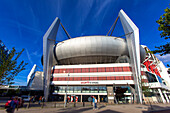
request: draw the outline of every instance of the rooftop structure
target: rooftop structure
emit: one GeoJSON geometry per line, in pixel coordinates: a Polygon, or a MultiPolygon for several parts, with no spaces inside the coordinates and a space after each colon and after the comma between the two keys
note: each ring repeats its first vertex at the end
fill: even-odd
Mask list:
{"type": "Polygon", "coordinates": [[[139,45],[139,30],[129,17],[127,16],[123,10],[120,10],[118,17],[120,18],[123,28],[125,33],[126,39],[121,38],[112,36],[90,36],[78,37],[66,40],[59,43],[55,45],[55,40],[58,29],[60,22],[59,18],[56,18],[46,33],[43,38],[43,57],[44,87],[44,94],[46,101],[51,100],[67,101],[74,102],[72,101],[80,102],[91,101],[91,96],[95,96],[99,102],[119,103],[121,102],[126,103],[130,102],[133,103],[135,102],[143,104],[143,98],[142,85],[144,81],[144,86],[150,88],[151,92],[154,92],[159,99],[156,97],[157,101],[165,103],[168,102],[169,104],[169,92],[170,88],[169,81],[170,81],[165,67],[162,62],[158,60],[154,54],[148,53],[149,50],[147,46],[139,45]]]}

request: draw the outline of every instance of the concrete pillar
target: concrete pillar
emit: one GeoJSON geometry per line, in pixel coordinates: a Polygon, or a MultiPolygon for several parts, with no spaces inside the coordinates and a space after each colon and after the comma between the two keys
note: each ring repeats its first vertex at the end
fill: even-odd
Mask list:
{"type": "Polygon", "coordinates": [[[82,94],[81,96],[81,103],[82,101],[82,94]]]}
{"type": "Polygon", "coordinates": [[[135,90],[132,86],[128,85],[130,87],[131,93],[131,103],[135,103],[137,100],[135,90]],[[133,98],[133,99],[132,100],[132,98],[133,98]]]}
{"type": "Polygon", "coordinates": [[[158,91],[160,94],[161,98],[164,104],[165,102],[166,104],[166,100],[165,100],[163,95],[161,89],[158,89],[158,91]]]}
{"type": "Polygon", "coordinates": [[[168,104],[170,102],[168,97],[165,91],[164,93],[165,97],[168,104]]]}
{"type": "Polygon", "coordinates": [[[107,86],[107,91],[108,103],[112,103],[113,104],[114,103],[114,99],[113,86],[107,86]]]}
{"type": "Polygon", "coordinates": [[[100,102],[100,95],[98,95],[98,102],[100,102]]]}
{"type": "Polygon", "coordinates": [[[64,103],[66,100],[66,95],[64,95],[64,103]]]}

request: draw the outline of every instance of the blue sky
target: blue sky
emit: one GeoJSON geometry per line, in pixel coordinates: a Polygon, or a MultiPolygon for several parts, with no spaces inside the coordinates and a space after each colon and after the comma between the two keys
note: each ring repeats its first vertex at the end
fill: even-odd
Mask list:
{"type": "MultiPolygon", "coordinates": [[[[42,42],[43,36],[48,28],[56,17],[59,17],[62,23],[72,38],[80,36],[99,35],[106,35],[110,28],[113,23],[118,15],[120,9],[123,9],[126,13],[133,21],[139,29],[140,33],[140,44],[148,46],[152,50],[156,49],[154,47],[164,44],[170,40],[165,40],[160,37],[160,33],[157,29],[158,25],[156,22],[163,13],[165,8],[169,6],[170,0],[0,0],[0,38],[10,50],[13,46],[19,51],[21,51],[23,47],[25,50],[21,56],[19,60],[23,60],[28,63],[25,70],[20,73],[15,79],[15,85],[26,85],[27,76],[33,65],[36,64],[41,67],[42,67],[40,60],[43,52],[43,46],[42,42]]],[[[119,20],[113,33],[113,36],[120,36],[124,35],[123,29],[119,20]]],[[[60,41],[67,39],[67,37],[60,26],[56,39],[60,41]]],[[[163,61],[165,65],[168,63],[170,64],[170,55],[168,55],[161,57],[158,54],[157,57],[163,61]]]]}

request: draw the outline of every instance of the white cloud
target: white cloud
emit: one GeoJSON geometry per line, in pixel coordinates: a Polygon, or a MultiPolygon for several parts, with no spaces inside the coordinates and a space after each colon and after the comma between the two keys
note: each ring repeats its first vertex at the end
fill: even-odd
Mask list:
{"type": "Polygon", "coordinates": [[[27,49],[26,50],[27,56],[31,64],[33,65],[33,63],[30,55],[27,49]]]}
{"type": "Polygon", "coordinates": [[[165,55],[161,56],[158,54],[154,55],[160,60],[164,62],[165,63],[170,62],[170,54],[165,55]]]}

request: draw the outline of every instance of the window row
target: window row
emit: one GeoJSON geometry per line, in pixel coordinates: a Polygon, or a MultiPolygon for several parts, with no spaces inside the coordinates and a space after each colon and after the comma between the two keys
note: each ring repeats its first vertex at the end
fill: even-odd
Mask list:
{"type": "Polygon", "coordinates": [[[54,86],[54,92],[57,93],[67,93],[65,92],[70,93],[107,93],[107,90],[105,86],[67,86],[69,87],[65,86],[54,86]]]}
{"type": "Polygon", "coordinates": [[[133,76],[108,76],[104,77],[55,77],[51,80],[56,81],[79,81],[94,80],[133,80],[133,76]]]}
{"type": "Polygon", "coordinates": [[[131,72],[132,71],[131,67],[99,67],[97,68],[76,68],[62,69],[56,69],[52,70],[52,73],[84,73],[99,72],[131,72]]]}

